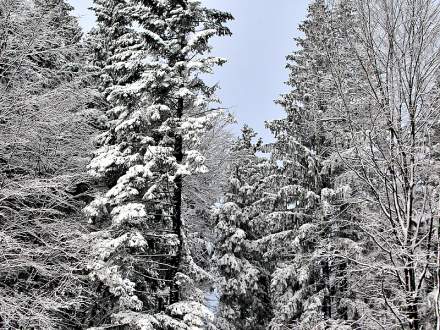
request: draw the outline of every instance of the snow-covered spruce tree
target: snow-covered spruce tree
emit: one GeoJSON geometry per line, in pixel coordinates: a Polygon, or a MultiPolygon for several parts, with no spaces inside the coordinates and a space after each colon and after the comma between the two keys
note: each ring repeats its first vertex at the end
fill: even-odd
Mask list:
{"type": "Polygon", "coordinates": [[[217,236],[216,250],[218,269],[221,277],[219,290],[220,298],[218,315],[216,323],[220,329],[228,330],[265,329],[271,313],[269,301],[269,277],[261,263],[262,259],[251,243],[258,233],[251,226],[249,210],[259,199],[264,176],[266,176],[270,161],[256,155],[261,146],[261,139],[254,144],[252,140],[256,135],[253,130],[246,126],[242,130],[242,135],[237,141],[232,149],[233,160],[229,170],[230,174],[224,202],[214,211],[214,218],[216,222],[217,236]]]}
{"type": "Polygon", "coordinates": [[[119,38],[131,32],[131,23],[129,18],[124,10],[127,6],[126,0],[95,0],[92,8],[95,13],[97,21],[97,25],[91,31],[88,35],[86,40],[89,50],[92,54],[90,61],[97,71],[99,76],[97,87],[103,94],[104,101],[107,96],[105,93],[110,91],[107,87],[117,82],[118,77],[112,67],[112,63],[119,60],[113,57],[120,46],[119,42],[119,38]]]}
{"type": "Polygon", "coordinates": [[[286,111],[286,118],[269,122],[268,126],[276,137],[276,142],[269,147],[273,157],[280,165],[279,173],[272,176],[273,182],[266,185],[273,195],[272,210],[255,223],[264,228],[265,235],[257,242],[264,255],[272,275],[271,288],[274,316],[268,328],[276,330],[294,326],[300,329],[342,328],[348,319],[347,310],[351,298],[346,285],[346,261],[333,255],[341,249],[351,249],[356,246],[352,228],[339,225],[344,218],[343,199],[348,188],[345,184],[335,185],[335,173],[329,172],[325,162],[334,155],[332,128],[341,119],[336,117],[332,97],[337,91],[331,76],[329,50],[332,46],[330,37],[336,33],[331,21],[331,12],[324,0],[316,0],[310,4],[306,21],[299,27],[305,36],[296,40],[300,49],[288,56],[289,80],[287,84],[291,89],[288,94],[282,96],[278,102],[286,111]]]}
{"type": "Polygon", "coordinates": [[[82,237],[84,232],[81,220],[81,195],[87,188],[84,171],[92,145],[89,138],[93,133],[79,113],[84,109],[89,93],[81,84],[83,54],[79,42],[81,35],[76,19],[71,16],[71,7],[63,0],[54,2],[5,0],[0,2],[0,245],[2,256],[0,264],[0,327],[6,329],[49,329],[74,328],[82,325],[83,312],[88,300],[85,286],[80,274],[86,263],[86,242],[82,237]]]}
{"type": "Polygon", "coordinates": [[[95,12],[107,18],[98,19],[103,35],[114,30],[114,23],[120,32],[114,37],[104,73],[112,80],[104,92],[108,102],[109,129],[99,137],[99,147],[89,167],[91,172],[105,182],[106,189],[85,209],[97,230],[93,235],[95,258],[90,262],[91,275],[107,289],[110,294],[106,306],[114,324],[125,324],[133,328],[149,323],[156,328],[176,329],[197,328],[204,326],[209,311],[199,303],[204,295],[197,287],[196,282],[206,279],[210,276],[194,263],[189,251],[182,214],[183,178],[208,171],[204,157],[200,151],[201,137],[218,113],[209,109],[209,104],[216,101],[215,94],[216,86],[210,87],[199,77],[203,73],[211,73],[213,67],[224,63],[223,59],[210,56],[209,38],[216,35],[221,36],[231,34],[223,23],[232,18],[229,14],[203,7],[199,1],[103,1],[95,2],[95,12]],[[166,310],[168,315],[154,314],[166,310]]]}

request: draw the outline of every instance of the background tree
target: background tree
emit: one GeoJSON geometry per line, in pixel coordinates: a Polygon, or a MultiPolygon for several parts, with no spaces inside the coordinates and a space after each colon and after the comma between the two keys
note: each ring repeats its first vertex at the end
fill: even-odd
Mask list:
{"type": "Polygon", "coordinates": [[[262,264],[262,259],[252,243],[258,234],[258,229],[252,227],[250,214],[251,210],[264,192],[260,187],[271,168],[269,160],[259,157],[256,153],[261,150],[262,140],[253,141],[256,135],[251,128],[244,126],[242,130],[242,136],[237,140],[232,149],[233,160],[229,168],[230,175],[224,201],[214,212],[214,217],[216,221],[217,236],[216,251],[220,282],[219,292],[220,296],[217,324],[220,329],[265,329],[271,312],[269,297],[269,275],[262,264]]]}
{"type": "Polygon", "coordinates": [[[0,199],[0,246],[2,253],[0,268],[0,323],[2,328],[25,328],[46,329],[73,328],[81,323],[91,298],[88,293],[88,287],[81,276],[87,257],[87,245],[83,238],[84,230],[79,209],[88,187],[84,169],[91,146],[89,138],[93,132],[82,113],[86,106],[90,91],[82,84],[81,63],[84,57],[79,42],[81,35],[76,19],[70,16],[71,7],[63,1],[44,2],[36,1],[4,1],[0,2],[0,199]]]}
{"type": "MultiPolygon", "coordinates": [[[[232,134],[229,130],[229,126],[232,120],[231,116],[220,116],[214,120],[212,127],[205,133],[201,139],[201,149],[206,158],[205,164],[209,170],[207,173],[202,173],[185,177],[183,184],[183,216],[184,220],[187,225],[188,240],[192,255],[197,265],[210,272],[215,272],[215,267],[212,262],[215,240],[215,226],[213,223],[211,215],[213,205],[221,200],[224,195],[224,186],[228,179],[228,169],[235,156],[232,150],[231,151],[234,138],[232,134]]],[[[212,287],[213,283],[206,283],[209,285],[205,288],[208,295],[212,287]]]]}

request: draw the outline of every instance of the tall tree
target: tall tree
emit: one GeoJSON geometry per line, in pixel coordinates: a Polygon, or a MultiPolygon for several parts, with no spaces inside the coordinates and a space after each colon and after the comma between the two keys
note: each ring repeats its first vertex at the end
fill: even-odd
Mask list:
{"type": "Polygon", "coordinates": [[[305,36],[297,40],[299,50],[288,56],[290,74],[288,84],[291,88],[290,92],[282,97],[279,102],[283,107],[287,115],[285,119],[270,122],[268,126],[277,138],[272,148],[274,158],[282,162],[280,175],[284,178],[276,192],[278,201],[274,205],[274,209],[268,218],[270,230],[263,239],[272,251],[265,252],[272,257],[272,298],[274,302],[274,317],[269,328],[274,329],[295,325],[303,329],[307,323],[311,328],[329,316],[328,260],[317,252],[321,239],[322,231],[325,220],[320,213],[319,204],[322,189],[329,186],[328,179],[322,176],[320,172],[322,160],[328,155],[327,141],[321,120],[328,109],[326,102],[326,95],[329,91],[326,85],[327,61],[324,51],[326,44],[326,37],[329,33],[328,14],[325,1],[313,1],[309,7],[307,20],[299,27],[305,36]],[[282,226],[275,226],[274,222],[282,223],[282,226]]]}
{"type": "Polygon", "coordinates": [[[209,104],[216,101],[214,94],[217,86],[209,87],[201,78],[201,73],[211,73],[213,67],[224,63],[223,59],[209,56],[210,47],[208,41],[213,36],[231,34],[223,23],[232,18],[229,14],[205,8],[197,1],[95,1],[97,14],[105,16],[109,13],[120,18],[98,18],[102,31],[115,31],[114,25],[122,24],[121,33],[111,40],[114,46],[104,69],[113,82],[104,90],[108,103],[109,128],[99,139],[100,147],[90,165],[90,170],[105,182],[107,189],[86,208],[97,230],[94,235],[96,256],[91,266],[91,274],[108,289],[110,294],[109,308],[114,317],[113,322],[135,325],[146,321],[171,328],[201,327],[204,323],[205,308],[200,304],[203,294],[194,283],[210,276],[196,265],[190,254],[183,218],[183,181],[185,177],[206,172],[205,158],[200,149],[202,135],[211,125],[217,113],[209,109],[209,104]],[[179,323],[162,314],[152,315],[165,310],[173,317],[183,322],[179,323]],[[123,8],[110,10],[116,4],[123,8]]]}
{"type": "Polygon", "coordinates": [[[438,108],[439,34],[438,29],[439,5],[437,1],[399,1],[352,1],[358,20],[357,24],[348,25],[342,42],[348,46],[348,56],[356,60],[350,70],[355,70],[363,88],[352,93],[353,89],[343,81],[348,71],[335,62],[333,76],[340,87],[341,116],[346,120],[344,128],[351,136],[349,152],[341,153],[340,159],[347,171],[357,178],[356,182],[359,188],[351,195],[351,201],[360,205],[357,226],[371,239],[364,243],[373,252],[354,259],[358,269],[362,269],[366,298],[383,307],[374,310],[373,320],[384,326],[408,329],[420,329],[428,326],[430,318],[426,316],[428,292],[432,291],[435,284],[429,280],[430,274],[439,272],[434,266],[437,245],[434,219],[437,212],[436,181],[429,173],[429,167],[436,166],[436,160],[431,153],[434,147],[432,126],[438,119],[438,108]],[[358,117],[359,109],[365,114],[358,117]]]}
{"type": "Polygon", "coordinates": [[[309,5],[307,19],[298,27],[305,35],[297,40],[298,49],[288,56],[289,79],[287,83],[291,90],[277,101],[286,113],[286,118],[269,122],[268,126],[275,135],[276,141],[269,148],[275,161],[281,165],[271,187],[274,198],[271,210],[265,217],[266,234],[258,241],[268,260],[269,269],[272,275],[271,290],[274,312],[269,328],[276,329],[292,326],[304,329],[349,327],[358,317],[355,298],[348,285],[347,261],[336,256],[341,251],[356,251],[358,238],[353,227],[349,225],[345,198],[350,189],[350,183],[340,178],[340,169],[331,165],[338,156],[338,151],[334,142],[335,127],[343,120],[337,112],[339,105],[334,96],[337,92],[337,87],[333,80],[330,53],[342,45],[333,42],[339,38],[339,26],[332,18],[332,8],[323,0],[316,0],[309,5]]]}

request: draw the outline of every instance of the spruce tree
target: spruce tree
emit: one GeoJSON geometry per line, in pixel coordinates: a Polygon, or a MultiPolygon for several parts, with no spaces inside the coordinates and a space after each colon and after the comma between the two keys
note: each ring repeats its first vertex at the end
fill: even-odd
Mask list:
{"type": "Polygon", "coordinates": [[[222,36],[231,34],[223,23],[232,18],[229,14],[205,8],[197,1],[97,1],[95,11],[105,17],[110,13],[114,16],[100,19],[102,32],[121,31],[111,40],[112,48],[104,72],[112,81],[103,92],[109,105],[106,111],[109,121],[109,129],[100,136],[98,149],[90,165],[91,172],[105,182],[106,188],[86,209],[97,230],[94,234],[96,255],[91,265],[91,275],[110,292],[109,306],[115,323],[125,323],[135,326],[148,321],[156,326],[180,329],[203,326],[207,312],[200,303],[204,293],[197,289],[196,282],[210,276],[196,265],[190,255],[182,216],[183,182],[184,177],[208,171],[204,156],[199,149],[201,136],[210,126],[217,113],[209,110],[210,103],[215,102],[215,87],[209,87],[199,75],[211,72],[214,66],[223,64],[224,60],[209,55],[209,39],[214,35],[222,36]],[[165,310],[181,324],[162,314],[152,315],[165,310]]]}
{"type": "Polygon", "coordinates": [[[334,157],[335,149],[332,132],[334,126],[342,119],[335,116],[337,104],[332,102],[337,91],[331,75],[331,64],[332,38],[338,33],[331,21],[332,13],[324,0],[316,0],[310,4],[307,18],[299,27],[305,36],[297,39],[298,49],[288,56],[289,79],[287,83],[291,90],[278,101],[286,113],[286,118],[269,122],[268,126],[276,137],[276,142],[271,147],[272,157],[281,163],[279,177],[273,185],[275,197],[272,211],[266,216],[268,233],[259,242],[271,264],[272,282],[272,295],[274,315],[269,327],[274,330],[289,326],[295,326],[301,329],[311,329],[330,327],[343,327],[347,318],[345,310],[340,304],[348,304],[345,300],[337,297],[348,297],[345,275],[346,261],[334,257],[334,253],[346,245],[347,228],[339,225],[344,213],[340,208],[348,188],[345,184],[335,184],[336,173],[328,170],[327,162],[334,157]]]}
{"type": "Polygon", "coordinates": [[[261,149],[262,141],[252,142],[256,135],[252,129],[246,126],[242,130],[242,135],[232,148],[233,161],[229,168],[230,175],[224,201],[215,211],[214,216],[216,224],[218,238],[216,245],[217,262],[220,275],[220,299],[217,323],[220,329],[230,330],[241,329],[265,329],[267,322],[270,318],[271,309],[269,305],[269,279],[268,274],[262,264],[262,259],[253,243],[258,234],[258,229],[252,226],[251,210],[264,192],[262,185],[265,177],[271,169],[270,161],[255,155],[261,149]]]}

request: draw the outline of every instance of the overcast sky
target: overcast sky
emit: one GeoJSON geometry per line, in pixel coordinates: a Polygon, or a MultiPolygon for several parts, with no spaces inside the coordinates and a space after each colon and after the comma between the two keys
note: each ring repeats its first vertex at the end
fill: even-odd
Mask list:
{"type": "MultiPolygon", "coordinates": [[[[227,58],[229,62],[217,71],[213,78],[213,82],[219,82],[221,86],[220,96],[225,107],[229,107],[236,116],[240,125],[246,123],[257,130],[266,140],[270,140],[270,133],[265,130],[263,121],[283,117],[282,110],[273,101],[286,89],[283,82],[287,80],[286,62],[284,57],[295,48],[294,37],[299,36],[298,26],[305,18],[308,0],[204,0],[207,6],[228,11],[235,17],[235,21],[228,24],[234,34],[231,38],[216,39],[213,43],[215,55],[227,58]]],[[[94,24],[93,13],[86,9],[91,6],[92,0],[69,0],[74,7],[84,29],[89,30],[94,24]]]]}

